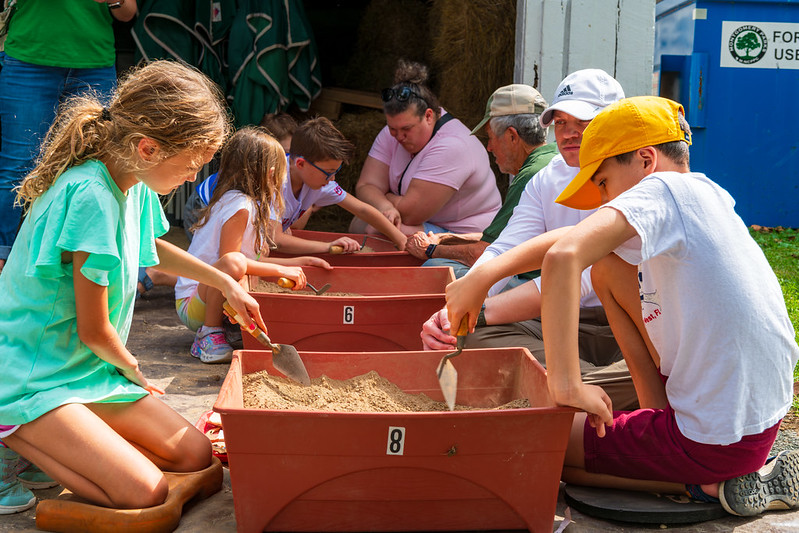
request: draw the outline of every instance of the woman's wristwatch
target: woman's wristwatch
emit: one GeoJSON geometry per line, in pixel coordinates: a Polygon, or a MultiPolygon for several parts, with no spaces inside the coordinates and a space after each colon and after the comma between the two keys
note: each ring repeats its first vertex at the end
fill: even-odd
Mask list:
{"type": "Polygon", "coordinates": [[[425,255],[432,260],[434,251],[436,249],[437,245],[438,244],[431,244],[429,245],[428,245],[425,251],[425,255]]]}

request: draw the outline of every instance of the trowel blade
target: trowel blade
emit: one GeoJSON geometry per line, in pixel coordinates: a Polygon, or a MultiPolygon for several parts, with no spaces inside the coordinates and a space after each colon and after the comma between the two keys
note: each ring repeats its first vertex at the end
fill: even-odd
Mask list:
{"type": "Polygon", "coordinates": [[[295,347],[291,345],[277,344],[272,345],[277,348],[272,350],[273,355],[272,362],[273,366],[287,377],[304,385],[310,385],[310,378],[306,368],[295,347]]]}
{"type": "Polygon", "coordinates": [[[326,292],[331,288],[331,283],[327,283],[317,290],[315,290],[316,295],[320,295],[326,292]]]}
{"type": "Polygon", "coordinates": [[[448,358],[447,360],[442,361],[437,372],[441,389],[446,403],[450,411],[454,410],[457,391],[457,382],[458,378],[457,371],[448,358]]]}

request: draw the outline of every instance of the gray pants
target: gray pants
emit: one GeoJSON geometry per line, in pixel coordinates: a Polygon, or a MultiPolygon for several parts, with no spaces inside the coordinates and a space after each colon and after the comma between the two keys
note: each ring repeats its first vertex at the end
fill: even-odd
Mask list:
{"type": "MultiPolygon", "coordinates": [[[[579,353],[582,378],[584,383],[601,386],[611,398],[614,410],[630,410],[638,407],[638,400],[629,371],[612,333],[603,307],[581,308],[579,327],[579,353]]],[[[465,348],[523,347],[527,348],[542,365],[546,366],[541,320],[534,319],[510,324],[480,327],[466,337],[465,348]]]]}

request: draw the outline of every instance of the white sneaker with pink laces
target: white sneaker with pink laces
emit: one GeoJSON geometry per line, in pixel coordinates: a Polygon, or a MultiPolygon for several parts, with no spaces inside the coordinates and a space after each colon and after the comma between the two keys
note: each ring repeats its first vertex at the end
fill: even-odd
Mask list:
{"type": "Polygon", "coordinates": [[[196,335],[191,348],[191,355],[199,359],[204,363],[210,364],[231,362],[233,349],[226,341],[223,327],[213,327],[201,326],[196,335]]]}

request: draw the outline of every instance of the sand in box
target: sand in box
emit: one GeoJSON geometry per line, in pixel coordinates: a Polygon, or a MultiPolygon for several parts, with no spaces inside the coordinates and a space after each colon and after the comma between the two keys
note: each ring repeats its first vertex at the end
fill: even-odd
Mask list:
{"type": "MultiPolygon", "coordinates": [[[[350,412],[412,412],[447,411],[447,405],[443,402],[434,401],[425,394],[408,394],[374,371],[345,380],[337,380],[323,376],[312,379],[311,386],[305,386],[281,377],[269,375],[266,370],[242,376],[244,408],[257,409],[350,412]]],[[[506,409],[530,407],[528,399],[520,399],[492,409],[506,409]]],[[[486,408],[455,405],[455,410],[477,410],[486,408]]]]}

